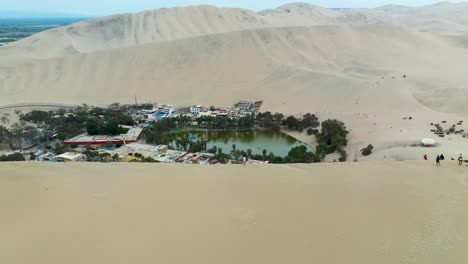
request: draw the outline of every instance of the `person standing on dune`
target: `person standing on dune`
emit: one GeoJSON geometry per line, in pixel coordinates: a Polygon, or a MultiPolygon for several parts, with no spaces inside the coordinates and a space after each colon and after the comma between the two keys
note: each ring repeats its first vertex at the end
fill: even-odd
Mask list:
{"type": "Polygon", "coordinates": [[[463,158],[461,153],[458,159],[458,164],[461,166],[463,163],[463,158]]]}
{"type": "Polygon", "coordinates": [[[426,153],[423,157],[425,161],[426,160],[427,162],[428,158],[427,154],[426,153]]]}
{"type": "Polygon", "coordinates": [[[436,166],[440,166],[440,157],[441,156],[437,155],[436,160],[436,166]]]}

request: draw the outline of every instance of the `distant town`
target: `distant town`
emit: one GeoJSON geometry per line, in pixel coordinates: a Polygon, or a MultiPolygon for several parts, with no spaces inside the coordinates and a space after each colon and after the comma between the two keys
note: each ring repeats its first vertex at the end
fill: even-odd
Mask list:
{"type": "Polygon", "coordinates": [[[8,18],[8,15],[0,13],[0,47],[30,36],[40,32],[58,27],[65,26],[79,21],[84,18],[15,18],[8,18]]]}
{"type": "MultiPolygon", "coordinates": [[[[287,117],[280,113],[260,112],[263,101],[240,101],[230,107],[195,105],[184,107],[175,107],[171,105],[141,104],[129,105],[113,104],[105,108],[84,105],[74,108],[49,111],[36,110],[26,113],[16,110],[15,112],[20,118],[20,122],[11,125],[10,129],[0,126],[0,143],[7,145],[10,150],[7,154],[0,157],[0,161],[9,161],[26,160],[44,162],[138,162],[204,164],[295,163],[309,163],[323,161],[324,155],[319,155],[321,148],[328,153],[337,152],[341,154],[340,162],[347,160],[343,148],[347,143],[346,137],[347,133],[344,123],[334,120],[327,121],[337,133],[341,133],[343,140],[324,147],[317,146],[315,152],[310,145],[293,139],[291,150],[284,155],[280,155],[268,149],[269,145],[261,149],[255,145],[249,145],[247,149],[240,149],[235,143],[223,149],[219,146],[208,147],[208,133],[241,133],[255,131],[259,133],[279,133],[283,130],[304,131],[309,135],[318,137],[323,134],[317,128],[321,125],[317,117],[309,113],[300,118],[292,116],[287,117]]],[[[3,124],[9,123],[11,116],[5,113],[1,118],[3,124]]]]}

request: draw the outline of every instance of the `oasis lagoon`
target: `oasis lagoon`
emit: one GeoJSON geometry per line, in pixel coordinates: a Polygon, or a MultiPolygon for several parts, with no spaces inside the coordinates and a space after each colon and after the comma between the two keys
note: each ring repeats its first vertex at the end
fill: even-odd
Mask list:
{"type": "Polygon", "coordinates": [[[207,149],[211,149],[215,146],[222,149],[224,153],[230,153],[232,150],[232,145],[235,144],[237,150],[246,150],[251,149],[253,154],[262,155],[264,148],[268,153],[272,152],[277,156],[286,157],[291,149],[291,148],[299,146],[306,146],[310,152],[314,150],[311,147],[301,142],[290,136],[280,132],[270,131],[258,131],[236,132],[228,132],[220,131],[204,132],[199,131],[195,132],[182,132],[172,135],[169,146],[176,149],[176,141],[185,138],[193,142],[201,140],[207,139],[207,149]]]}

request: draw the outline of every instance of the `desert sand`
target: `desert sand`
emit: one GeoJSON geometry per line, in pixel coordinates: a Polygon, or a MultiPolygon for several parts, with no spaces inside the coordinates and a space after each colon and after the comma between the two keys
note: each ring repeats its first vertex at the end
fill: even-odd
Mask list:
{"type": "MultiPolygon", "coordinates": [[[[457,166],[451,159],[462,153],[468,158],[468,139],[457,135],[435,138],[430,123],[448,122],[444,127],[465,120],[459,128],[468,131],[468,37],[468,5],[447,3],[413,8],[392,5],[374,9],[350,10],[331,10],[300,3],[258,12],[243,9],[202,6],[156,10],[95,19],[48,31],[0,48],[0,105],[18,103],[101,104],[134,102],[134,96],[151,103],[231,105],[238,100],[263,100],[265,110],[300,116],[308,112],[316,114],[322,120],[329,118],[343,120],[350,130],[348,152],[350,161],[356,160],[360,163],[331,163],[312,165],[186,166],[114,163],[110,164],[0,163],[0,263],[30,264],[95,263],[270,263],[410,263],[415,264],[468,263],[468,167],[457,166]],[[414,147],[425,137],[437,139],[437,145],[432,148],[414,147]],[[363,158],[358,151],[369,144],[375,145],[374,154],[363,158]],[[437,168],[433,160],[441,152],[447,159],[437,168]],[[397,162],[393,160],[421,160],[425,153],[432,160],[397,162]]],[[[313,146],[314,138],[303,133],[286,132],[313,146]]]]}
{"type": "Polygon", "coordinates": [[[129,164],[88,164],[17,163],[0,165],[0,234],[0,263],[30,264],[93,263],[315,263],[420,263],[468,263],[468,212],[465,207],[468,202],[468,169],[446,161],[440,169],[427,162],[363,162],[361,163],[277,166],[172,166],[129,164]]]}
{"type": "Polygon", "coordinates": [[[108,104],[113,102],[132,103],[135,96],[141,101],[182,105],[202,104],[209,105],[231,105],[238,100],[261,100],[265,102],[262,110],[297,115],[309,112],[317,114],[320,119],[333,118],[343,120],[351,131],[348,152],[352,158],[365,146],[373,143],[378,154],[369,158],[398,160],[419,159],[426,153],[456,156],[468,149],[468,139],[460,136],[437,138],[430,132],[430,123],[440,123],[443,119],[453,124],[463,119],[468,125],[468,63],[467,26],[468,3],[455,4],[445,3],[421,7],[386,6],[374,9],[330,10],[306,4],[297,3],[259,12],[242,9],[201,6],[156,10],[94,19],[40,33],[0,49],[0,105],[15,103],[36,102],[75,104],[108,104]],[[406,150],[407,146],[427,137],[439,140],[438,148],[406,150]],[[402,119],[412,117],[411,121],[402,119]]]}

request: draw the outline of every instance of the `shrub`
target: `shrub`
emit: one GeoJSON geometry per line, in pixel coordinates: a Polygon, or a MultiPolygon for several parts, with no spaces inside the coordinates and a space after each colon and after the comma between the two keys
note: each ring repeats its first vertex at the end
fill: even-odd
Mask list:
{"type": "Polygon", "coordinates": [[[208,153],[215,154],[213,155],[217,154],[217,150],[218,150],[216,146],[214,146],[210,149],[208,149],[208,153]]]}
{"type": "MultiPolygon", "coordinates": [[[[230,160],[230,156],[227,154],[221,153],[219,153],[215,155],[211,160],[213,161],[217,161],[217,162],[225,164],[226,163],[230,160]]],[[[221,149],[218,149],[218,153],[219,151],[221,149]]]]}
{"type": "Polygon", "coordinates": [[[284,125],[289,129],[292,130],[297,128],[299,122],[294,116],[290,116],[284,121],[284,125]]]}
{"type": "Polygon", "coordinates": [[[342,162],[346,162],[348,157],[348,155],[346,151],[342,148],[341,148],[337,150],[339,151],[338,152],[340,155],[339,161],[342,162]]]}
{"type": "Polygon", "coordinates": [[[373,148],[374,148],[372,144],[368,145],[365,149],[364,147],[361,151],[362,155],[366,156],[370,156],[368,155],[372,154],[373,148]]]}
{"type": "Polygon", "coordinates": [[[19,153],[15,153],[7,156],[5,155],[0,156],[0,162],[17,161],[25,161],[25,159],[23,155],[19,153]]]}
{"type": "Polygon", "coordinates": [[[64,145],[57,144],[55,148],[55,153],[58,155],[65,153],[67,151],[67,147],[64,145]]]}
{"type": "Polygon", "coordinates": [[[346,129],[346,127],[344,123],[340,121],[336,120],[327,120],[322,123],[322,130],[318,137],[318,141],[320,148],[324,153],[322,154],[329,154],[333,153],[343,147],[347,145],[348,141],[347,140],[347,135],[350,133],[346,129]]]}
{"type": "Polygon", "coordinates": [[[307,134],[310,136],[314,134],[313,131],[314,133],[314,129],[310,128],[308,129],[307,130],[307,134]]]}
{"type": "Polygon", "coordinates": [[[159,162],[150,157],[145,157],[147,158],[143,158],[141,162],[146,163],[159,163],[159,162]]]}
{"type": "Polygon", "coordinates": [[[302,123],[299,123],[296,129],[298,132],[302,133],[304,131],[304,127],[302,123]]]}
{"type": "Polygon", "coordinates": [[[62,141],[64,141],[66,139],[66,135],[62,133],[59,133],[58,135],[58,139],[62,141]]]}
{"type": "Polygon", "coordinates": [[[320,126],[320,122],[319,122],[317,117],[313,114],[307,113],[307,114],[303,116],[303,118],[302,122],[304,127],[309,127],[316,128],[320,126]]]}
{"type": "Polygon", "coordinates": [[[50,117],[50,116],[49,112],[32,110],[34,111],[31,112],[26,114],[21,117],[21,120],[35,122],[35,123],[39,122],[43,122],[47,121],[50,117]]]}
{"type": "Polygon", "coordinates": [[[289,152],[288,155],[285,160],[289,163],[311,163],[314,161],[315,157],[314,153],[310,152],[307,151],[307,147],[305,146],[300,146],[292,148],[289,152]]]}

